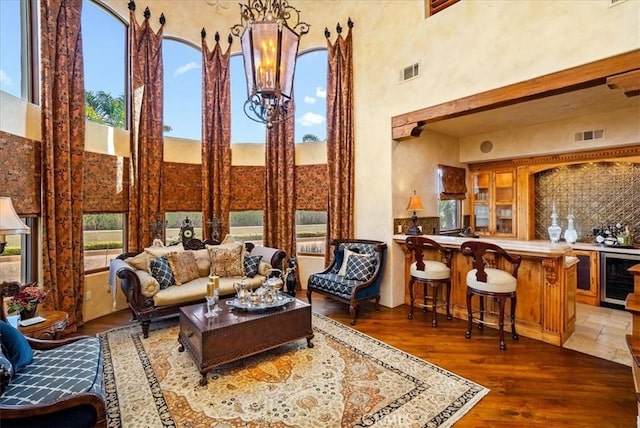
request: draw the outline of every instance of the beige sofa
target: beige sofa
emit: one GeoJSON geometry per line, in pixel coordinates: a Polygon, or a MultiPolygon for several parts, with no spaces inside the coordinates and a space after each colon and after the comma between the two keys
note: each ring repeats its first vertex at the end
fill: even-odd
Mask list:
{"type": "Polygon", "coordinates": [[[217,245],[195,250],[185,250],[182,245],[149,247],[139,254],[124,253],[110,264],[111,275],[115,275],[121,279],[121,288],[125,295],[134,319],[141,322],[144,338],[148,337],[149,328],[151,320],[166,315],[178,314],[181,306],[204,302],[209,275],[219,275],[220,292],[221,298],[235,294],[234,283],[244,280],[250,288],[254,289],[262,285],[270,269],[281,269],[285,253],[279,249],[246,243],[217,245]],[[164,266],[163,257],[167,259],[174,278],[174,284],[161,286],[163,282],[168,282],[157,269],[157,264],[164,266]],[[246,268],[249,259],[253,260],[253,271],[258,273],[247,276],[246,268]],[[259,262],[256,267],[255,261],[259,258],[259,262]]]}

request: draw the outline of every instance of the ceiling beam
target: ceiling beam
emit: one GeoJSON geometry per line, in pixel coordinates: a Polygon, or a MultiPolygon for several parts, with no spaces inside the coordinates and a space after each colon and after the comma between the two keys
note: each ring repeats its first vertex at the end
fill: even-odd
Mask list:
{"type": "Polygon", "coordinates": [[[607,77],[606,82],[607,86],[612,89],[619,89],[623,91],[627,97],[637,96],[640,95],[640,69],[624,73],[613,76],[607,77]]]}
{"type": "Polygon", "coordinates": [[[611,84],[622,87],[626,94],[627,88],[638,90],[638,86],[626,81],[634,82],[633,78],[640,72],[640,50],[635,50],[630,52],[535,78],[525,81],[473,95],[392,117],[392,138],[397,141],[405,140],[418,137],[425,125],[439,121],[546,97],[604,84],[608,82],[609,77],[615,78],[611,84]]]}

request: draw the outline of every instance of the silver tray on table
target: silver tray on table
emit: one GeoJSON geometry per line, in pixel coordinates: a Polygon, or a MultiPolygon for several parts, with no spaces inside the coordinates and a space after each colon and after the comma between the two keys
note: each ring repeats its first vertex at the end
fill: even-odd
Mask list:
{"type": "Polygon", "coordinates": [[[249,311],[262,311],[281,307],[295,300],[295,298],[284,294],[280,294],[281,300],[275,300],[269,304],[262,302],[255,304],[248,302],[243,303],[236,298],[231,299],[226,301],[226,305],[239,309],[249,311]]]}

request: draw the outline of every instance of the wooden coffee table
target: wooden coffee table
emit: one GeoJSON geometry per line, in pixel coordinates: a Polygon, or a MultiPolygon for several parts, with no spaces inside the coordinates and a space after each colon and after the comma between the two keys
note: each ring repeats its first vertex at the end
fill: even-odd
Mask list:
{"type": "Polygon", "coordinates": [[[205,318],[206,307],[204,303],[180,308],[180,330],[178,339],[181,353],[186,348],[197,365],[202,376],[199,384],[203,386],[207,384],[206,374],[215,367],[265,351],[299,339],[306,338],[308,348],[314,347],[311,341],[314,335],[311,324],[311,306],[295,298],[294,301],[278,308],[252,312],[229,307],[222,301],[220,305],[223,311],[213,318],[205,318]]]}

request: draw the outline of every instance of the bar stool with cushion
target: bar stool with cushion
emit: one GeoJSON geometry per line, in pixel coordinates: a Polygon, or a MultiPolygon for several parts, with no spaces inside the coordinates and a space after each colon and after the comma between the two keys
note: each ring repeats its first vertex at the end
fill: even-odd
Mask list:
{"type": "Polygon", "coordinates": [[[413,317],[414,305],[421,306],[426,313],[429,299],[431,301],[432,315],[432,326],[437,328],[436,310],[437,306],[443,306],[442,302],[438,300],[438,292],[441,287],[446,287],[446,298],[444,302],[448,321],[452,319],[450,308],[451,283],[450,278],[452,252],[431,239],[421,236],[411,236],[406,239],[406,245],[409,250],[414,252],[415,262],[411,264],[410,271],[411,278],[409,284],[409,288],[411,304],[410,311],[408,315],[410,321],[413,317]],[[416,283],[423,283],[423,304],[415,304],[415,292],[414,288],[416,283]],[[441,260],[424,260],[424,250],[436,250],[441,260]],[[432,296],[428,296],[428,286],[432,287],[432,296]]]}
{"type": "Polygon", "coordinates": [[[482,330],[484,325],[496,325],[495,322],[485,321],[485,314],[495,314],[495,311],[485,310],[485,297],[493,298],[498,304],[498,325],[501,350],[506,350],[506,345],[504,339],[504,328],[505,304],[507,299],[511,300],[510,316],[512,339],[518,340],[515,323],[516,303],[517,274],[521,261],[521,256],[513,256],[497,245],[481,241],[466,241],[461,246],[461,250],[464,255],[472,257],[474,268],[467,273],[466,280],[467,288],[466,301],[468,312],[468,328],[465,334],[466,339],[470,339],[474,316],[474,312],[479,314],[479,318],[474,319],[478,323],[478,329],[482,330]],[[475,295],[479,296],[480,304],[478,312],[472,309],[472,297],[475,295]]]}

